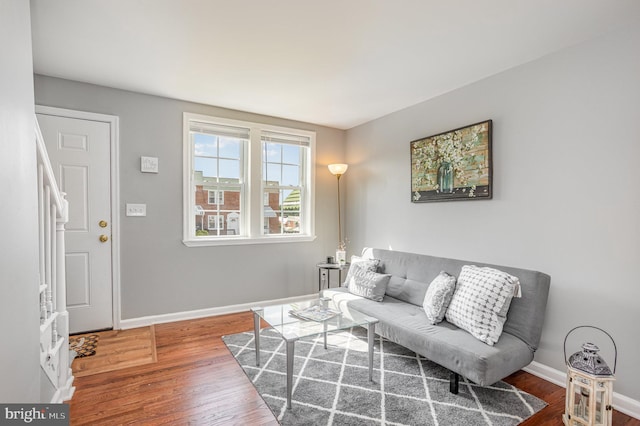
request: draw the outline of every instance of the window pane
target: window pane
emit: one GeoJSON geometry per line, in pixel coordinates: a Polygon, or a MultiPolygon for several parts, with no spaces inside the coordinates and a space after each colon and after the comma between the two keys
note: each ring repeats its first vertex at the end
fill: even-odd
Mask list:
{"type": "Polygon", "coordinates": [[[275,164],[271,163],[267,163],[266,168],[267,168],[266,179],[265,185],[281,185],[281,166],[279,163],[275,164]]]}
{"type": "Polygon", "coordinates": [[[240,174],[240,164],[239,160],[235,160],[219,159],[219,177],[226,180],[231,179],[235,180],[235,182],[239,182],[240,174]]]}
{"type": "Polygon", "coordinates": [[[208,191],[203,189],[202,185],[197,185],[195,189],[195,201],[196,207],[195,211],[196,215],[201,215],[205,213],[205,209],[206,210],[210,209],[208,201],[209,203],[208,191]]]}
{"type": "Polygon", "coordinates": [[[196,202],[200,202],[195,209],[195,237],[226,235],[240,235],[240,191],[236,189],[222,188],[215,190],[197,187],[195,196],[196,202]],[[219,204],[209,203],[209,201],[215,202],[216,198],[219,204]]]}
{"type": "Polygon", "coordinates": [[[217,156],[217,146],[216,137],[211,135],[207,135],[196,133],[193,134],[194,148],[194,154],[197,156],[209,156],[213,157],[217,156]]]}
{"type": "Polygon", "coordinates": [[[264,234],[295,234],[300,233],[300,190],[280,190],[278,191],[264,191],[264,197],[266,201],[268,198],[269,204],[264,205],[264,234]],[[283,200],[281,204],[279,200],[283,200]]]}
{"type": "Polygon", "coordinates": [[[271,191],[265,191],[263,196],[265,203],[263,209],[264,225],[263,234],[276,234],[280,233],[280,225],[279,212],[280,206],[279,191],[269,190],[271,191]]]}
{"type": "Polygon", "coordinates": [[[280,191],[276,190],[265,190],[264,194],[263,195],[264,202],[264,206],[269,206],[275,210],[278,210],[280,207],[280,191]]]}
{"type": "Polygon", "coordinates": [[[300,233],[300,211],[301,201],[300,190],[281,190],[283,202],[282,205],[282,229],[283,233],[300,233]]]}
{"type": "Polygon", "coordinates": [[[301,147],[296,145],[290,145],[286,144],[282,146],[283,152],[283,162],[291,164],[300,164],[300,153],[301,147]]]}
{"type": "Polygon", "coordinates": [[[240,190],[236,189],[225,188],[220,190],[221,194],[218,196],[218,200],[223,203],[219,206],[226,211],[241,211],[240,198],[240,190]]]}
{"type": "Polygon", "coordinates": [[[195,237],[208,236],[209,232],[205,229],[207,228],[205,220],[205,216],[204,211],[196,209],[195,220],[195,237]]]}
{"type": "Polygon", "coordinates": [[[240,235],[240,216],[238,212],[234,211],[226,214],[226,222],[225,235],[240,235]]]}
{"type": "Polygon", "coordinates": [[[282,185],[296,186],[300,186],[299,173],[299,166],[283,165],[282,170],[282,185]]]}
{"type": "Polygon", "coordinates": [[[194,157],[194,166],[195,176],[194,176],[196,184],[200,182],[214,181],[215,182],[218,175],[217,159],[213,158],[194,157]]]}
{"type": "Polygon", "coordinates": [[[282,157],[282,145],[277,143],[264,143],[265,149],[265,161],[272,162],[280,162],[282,157]]]}
{"type": "Polygon", "coordinates": [[[220,138],[219,145],[219,157],[238,159],[240,158],[241,141],[236,139],[226,138],[220,138]]]}

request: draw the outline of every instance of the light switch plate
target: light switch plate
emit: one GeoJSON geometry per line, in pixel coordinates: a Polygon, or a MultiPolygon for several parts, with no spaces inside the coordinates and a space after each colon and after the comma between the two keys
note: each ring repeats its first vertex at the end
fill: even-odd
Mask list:
{"type": "Polygon", "coordinates": [[[127,203],[126,206],[126,216],[135,216],[139,217],[146,216],[146,204],[133,204],[127,203]]]}
{"type": "Polygon", "coordinates": [[[141,172],[148,173],[158,173],[158,158],[156,157],[150,157],[142,156],[141,159],[141,172]]]}

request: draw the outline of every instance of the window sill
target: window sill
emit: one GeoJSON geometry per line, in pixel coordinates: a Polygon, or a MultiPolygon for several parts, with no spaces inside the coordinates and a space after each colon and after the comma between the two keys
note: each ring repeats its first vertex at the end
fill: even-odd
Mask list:
{"type": "Polygon", "coordinates": [[[310,242],[315,240],[317,236],[301,235],[299,236],[266,236],[249,238],[251,237],[221,237],[213,239],[204,238],[198,239],[183,240],[183,244],[188,247],[224,246],[239,245],[269,244],[280,243],[287,243],[310,242]]]}

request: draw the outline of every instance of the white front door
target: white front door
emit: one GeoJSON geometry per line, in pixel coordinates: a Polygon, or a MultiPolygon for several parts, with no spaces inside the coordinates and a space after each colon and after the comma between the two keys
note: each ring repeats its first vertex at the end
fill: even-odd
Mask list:
{"type": "Polygon", "coordinates": [[[66,252],[67,304],[70,320],[70,333],[75,333],[113,328],[113,301],[111,221],[111,170],[110,161],[112,128],[108,122],[90,120],[38,113],[37,118],[60,190],[66,194],[69,205],[69,220],[65,227],[66,252]]]}

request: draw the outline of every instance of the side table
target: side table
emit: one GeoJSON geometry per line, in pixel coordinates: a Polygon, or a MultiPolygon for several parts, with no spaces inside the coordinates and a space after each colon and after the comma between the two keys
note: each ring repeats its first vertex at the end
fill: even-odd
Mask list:
{"type": "Polygon", "coordinates": [[[342,282],[342,271],[349,268],[350,263],[348,263],[341,265],[337,263],[332,263],[320,262],[315,265],[318,269],[318,279],[319,291],[322,289],[325,279],[327,283],[327,288],[330,288],[331,276],[331,270],[338,270],[339,286],[342,282]]]}

